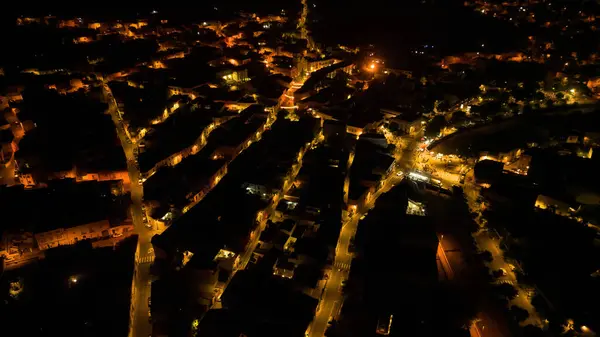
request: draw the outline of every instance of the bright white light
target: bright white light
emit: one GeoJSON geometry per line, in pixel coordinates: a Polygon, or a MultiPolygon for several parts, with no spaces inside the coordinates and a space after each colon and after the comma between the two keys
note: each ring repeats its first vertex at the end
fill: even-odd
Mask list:
{"type": "Polygon", "coordinates": [[[409,177],[413,179],[421,180],[425,181],[429,181],[429,178],[423,175],[414,172],[410,172],[412,173],[409,173],[409,177]]]}

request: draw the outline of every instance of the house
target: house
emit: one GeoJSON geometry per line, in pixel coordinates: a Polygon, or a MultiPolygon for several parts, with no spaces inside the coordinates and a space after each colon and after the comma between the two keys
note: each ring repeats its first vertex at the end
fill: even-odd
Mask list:
{"type": "Polygon", "coordinates": [[[273,269],[273,275],[275,275],[283,278],[292,279],[294,275],[294,271],[296,267],[295,263],[289,261],[286,257],[282,257],[277,260],[277,262],[273,269]]]}
{"type": "Polygon", "coordinates": [[[501,176],[504,168],[504,164],[500,162],[492,160],[485,159],[478,161],[474,168],[474,173],[475,179],[478,184],[490,184],[498,180],[501,176]]]}
{"type": "Polygon", "coordinates": [[[559,198],[548,196],[550,195],[539,194],[536,199],[535,203],[535,207],[537,208],[550,210],[559,215],[569,216],[577,212],[579,205],[578,205],[564,201],[559,198]]]}
{"type": "MultiPolygon", "coordinates": [[[[414,135],[421,131],[423,127],[425,122],[421,117],[415,116],[409,116],[401,116],[392,118],[389,122],[391,129],[396,129],[401,131],[405,134],[414,135]]],[[[381,110],[384,111],[384,109],[381,110]]]]}
{"type": "Polygon", "coordinates": [[[217,78],[221,78],[228,84],[234,84],[244,82],[246,82],[250,80],[247,69],[243,68],[231,68],[227,69],[217,72],[217,78]]]}
{"type": "Polygon", "coordinates": [[[364,133],[360,135],[360,141],[366,141],[371,143],[377,146],[382,148],[386,148],[388,147],[388,143],[384,135],[376,133],[368,132],[370,133],[364,133]]]}
{"type": "Polygon", "coordinates": [[[220,269],[218,267],[218,262],[210,259],[202,254],[195,254],[185,266],[184,271],[189,279],[190,295],[195,302],[207,310],[215,303],[220,292],[217,287],[220,269]]]}
{"type": "Polygon", "coordinates": [[[303,337],[316,312],[318,300],[293,288],[287,280],[271,275],[265,275],[253,270],[244,270],[235,274],[222,297],[223,307],[241,317],[245,317],[241,326],[243,332],[253,331],[262,336],[272,335],[276,331],[277,336],[303,337]]]}
{"type": "Polygon", "coordinates": [[[14,153],[18,148],[14,140],[14,136],[10,127],[5,129],[0,129],[0,162],[4,162],[10,159],[14,153]]]}
{"type": "Polygon", "coordinates": [[[330,58],[319,59],[300,57],[295,60],[296,65],[295,68],[295,75],[303,76],[307,76],[312,73],[326,67],[331,66],[341,61],[336,59],[330,58]]]}
{"type": "Polygon", "coordinates": [[[341,72],[347,73],[351,72],[354,67],[353,63],[346,61],[342,61],[320,69],[311,74],[311,75],[304,83],[301,88],[300,88],[294,92],[294,100],[298,102],[315,94],[320,90],[329,86],[331,79],[341,72]]]}
{"type": "Polygon", "coordinates": [[[111,226],[108,220],[102,220],[67,228],[59,228],[44,232],[36,233],[34,236],[40,250],[44,250],[65,245],[71,245],[84,240],[93,239],[101,239],[114,238],[132,235],[134,228],[131,222],[116,226],[111,226]]]}

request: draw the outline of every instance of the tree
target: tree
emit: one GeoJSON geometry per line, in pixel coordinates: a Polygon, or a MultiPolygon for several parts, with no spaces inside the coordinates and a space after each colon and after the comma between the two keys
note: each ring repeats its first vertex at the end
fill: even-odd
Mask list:
{"type": "Polygon", "coordinates": [[[510,112],[514,114],[518,114],[520,111],[520,106],[516,103],[509,103],[508,106],[510,112]]]}
{"type": "Polygon", "coordinates": [[[523,329],[522,328],[523,336],[532,337],[542,337],[546,336],[546,334],[543,330],[538,327],[531,325],[526,325],[523,329]]]}
{"type": "Polygon", "coordinates": [[[325,336],[330,337],[332,337],[339,336],[338,332],[339,328],[338,322],[335,320],[333,320],[329,322],[329,326],[327,327],[325,332],[325,336]]]}
{"type": "Polygon", "coordinates": [[[527,256],[525,255],[527,254],[525,250],[521,245],[516,244],[512,245],[511,245],[510,249],[504,252],[504,256],[505,260],[510,263],[515,264],[515,262],[522,264],[523,258],[527,256]]]}
{"type": "Polygon", "coordinates": [[[536,91],[533,96],[534,99],[538,101],[544,100],[545,96],[542,92],[538,91],[536,91]]]}
{"type": "Polygon", "coordinates": [[[446,283],[442,283],[435,290],[435,296],[441,317],[443,317],[443,321],[447,322],[451,322],[451,325],[460,326],[475,319],[476,318],[481,299],[480,292],[472,287],[464,285],[446,283]],[[453,310],[449,311],[440,308],[453,308],[453,310]]]}
{"type": "Polygon", "coordinates": [[[513,305],[512,307],[511,305],[510,311],[511,315],[519,322],[522,322],[526,320],[529,316],[529,312],[526,310],[515,305],[513,305]]]}
{"type": "Polygon", "coordinates": [[[531,302],[531,303],[536,309],[536,311],[545,316],[546,316],[550,313],[548,309],[548,304],[541,294],[537,293],[532,297],[531,302]]]}
{"type": "Polygon", "coordinates": [[[289,114],[290,113],[286,110],[282,109],[277,112],[277,116],[279,119],[283,119],[287,117],[289,114]]]}
{"type": "Polygon", "coordinates": [[[535,288],[534,283],[531,277],[528,275],[522,272],[522,271],[517,270],[514,272],[518,283],[523,286],[530,288],[535,288]]]}
{"type": "Polygon", "coordinates": [[[492,291],[496,294],[509,300],[515,299],[518,293],[517,289],[513,286],[509,284],[505,283],[500,283],[502,284],[495,285],[492,289],[492,291]]]}
{"type": "Polygon", "coordinates": [[[485,250],[478,254],[481,259],[486,262],[492,262],[493,258],[492,254],[489,251],[485,250]]]}
{"type": "Polygon", "coordinates": [[[492,160],[480,160],[474,167],[474,175],[477,182],[492,183],[496,181],[502,176],[503,168],[503,164],[492,160]]]}
{"type": "Polygon", "coordinates": [[[426,128],[425,132],[425,136],[432,138],[437,136],[445,125],[447,124],[445,119],[444,116],[438,115],[436,115],[431,119],[426,128]]]}
{"type": "Polygon", "coordinates": [[[460,123],[466,120],[466,113],[460,109],[452,114],[451,121],[452,124],[455,124],[460,123]]]}

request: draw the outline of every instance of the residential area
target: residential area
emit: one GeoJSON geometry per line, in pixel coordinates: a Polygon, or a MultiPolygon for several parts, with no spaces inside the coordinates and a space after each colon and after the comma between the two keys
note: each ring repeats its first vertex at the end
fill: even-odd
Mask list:
{"type": "Polygon", "coordinates": [[[201,4],[202,12],[158,8],[72,13],[17,15],[11,19],[9,45],[21,46],[0,58],[0,205],[0,315],[6,335],[256,337],[470,336],[474,337],[595,336],[600,329],[600,156],[600,109],[598,87],[600,80],[596,22],[600,9],[597,3],[468,1],[441,4],[430,0],[341,6],[318,0],[284,2],[201,4]]]}

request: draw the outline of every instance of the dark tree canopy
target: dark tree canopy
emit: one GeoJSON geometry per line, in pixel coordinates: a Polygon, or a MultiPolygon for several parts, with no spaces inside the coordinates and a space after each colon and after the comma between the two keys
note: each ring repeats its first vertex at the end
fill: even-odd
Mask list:
{"type": "Polygon", "coordinates": [[[509,300],[515,299],[518,294],[518,292],[515,287],[511,285],[506,283],[502,283],[502,284],[495,285],[492,290],[494,293],[498,295],[506,298],[509,300]]]}
{"type": "Polygon", "coordinates": [[[529,315],[528,311],[517,306],[513,306],[515,305],[511,306],[510,311],[513,316],[518,322],[522,322],[526,320],[529,316],[529,315]]]}
{"type": "Polygon", "coordinates": [[[447,124],[445,119],[444,116],[438,115],[436,115],[436,116],[432,118],[430,122],[428,124],[425,131],[425,136],[430,137],[434,137],[438,135],[442,129],[447,124]]]}

